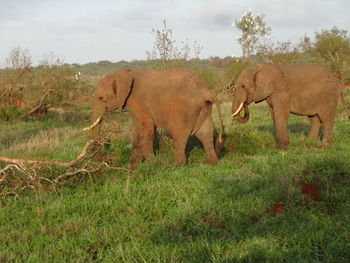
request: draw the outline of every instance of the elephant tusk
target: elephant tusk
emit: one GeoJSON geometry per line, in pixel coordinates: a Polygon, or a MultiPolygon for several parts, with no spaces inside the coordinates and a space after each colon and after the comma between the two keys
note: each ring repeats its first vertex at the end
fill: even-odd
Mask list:
{"type": "Polygon", "coordinates": [[[244,104],[243,101],[239,106],[237,110],[231,115],[231,117],[235,117],[242,109],[244,104]]]}
{"type": "Polygon", "coordinates": [[[99,123],[102,119],[102,117],[99,117],[93,124],[83,129],[84,131],[88,131],[93,129],[95,126],[99,124],[99,123]]]}

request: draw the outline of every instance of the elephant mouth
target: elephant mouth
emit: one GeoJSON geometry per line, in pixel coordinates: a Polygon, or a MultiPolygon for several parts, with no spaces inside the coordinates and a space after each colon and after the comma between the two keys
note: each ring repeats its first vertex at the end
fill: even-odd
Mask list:
{"type": "Polygon", "coordinates": [[[239,123],[245,123],[249,120],[250,116],[249,110],[248,108],[248,104],[243,102],[242,101],[238,108],[231,116],[232,117],[236,117],[239,123]],[[243,108],[244,108],[244,115],[243,118],[240,114],[243,108]]]}

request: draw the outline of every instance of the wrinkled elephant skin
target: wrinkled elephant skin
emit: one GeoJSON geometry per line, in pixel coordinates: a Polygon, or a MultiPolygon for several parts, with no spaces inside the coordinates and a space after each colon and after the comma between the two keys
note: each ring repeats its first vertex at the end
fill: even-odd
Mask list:
{"type": "MultiPolygon", "coordinates": [[[[206,156],[206,162],[210,164],[216,164],[218,160],[217,153],[222,143],[222,124],[220,107],[216,97],[196,74],[187,69],[179,68],[161,72],[138,70],[120,70],[101,79],[98,84],[95,92],[92,119],[92,124],[101,116],[107,112],[115,110],[127,110],[132,117],[132,158],[131,163],[132,167],[145,159],[154,156],[153,141],[154,134],[157,127],[165,129],[171,134],[175,149],[174,162],[180,164],[185,164],[185,148],[189,136],[194,135],[202,142],[206,156]],[[215,149],[213,140],[214,134],[214,125],[212,115],[212,104],[217,104],[220,122],[220,130],[215,149]]],[[[93,132],[96,137],[100,128],[93,128],[93,132]]]]}
{"type": "MultiPolygon", "coordinates": [[[[276,141],[279,148],[287,148],[289,144],[289,140],[287,128],[287,123],[290,113],[298,115],[306,116],[310,119],[311,125],[309,134],[309,138],[314,139],[318,137],[320,127],[323,126],[323,143],[328,145],[331,141],[331,133],[340,96],[340,88],[339,83],[335,78],[324,66],[314,63],[310,63],[301,66],[285,65],[276,65],[266,64],[253,69],[244,70],[239,76],[236,82],[235,87],[232,104],[232,113],[242,119],[239,114],[239,107],[242,103],[246,106],[253,102],[257,103],[264,100],[268,103],[276,131],[276,141]]],[[[248,108],[245,108],[246,113],[248,108]]]]}

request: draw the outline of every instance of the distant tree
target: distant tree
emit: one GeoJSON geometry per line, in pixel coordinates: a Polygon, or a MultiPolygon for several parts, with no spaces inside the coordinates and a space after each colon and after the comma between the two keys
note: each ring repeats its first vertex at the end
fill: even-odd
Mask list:
{"type": "Polygon", "coordinates": [[[219,58],[221,57],[215,56],[213,57],[209,57],[210,65],[217,69],[223,69],[229,66],[233,62],[233,58],[231,57],[219,58]]]}
{"type": "Polygon", "coordinates": [[[163,24],[164,28],[160,29],[152,29],[151,34],[153,35],[154,39],[154,43],[153,50],[151,51],[146,51],[147,59],[150,60],[160,60],[162,65],[161,66],[163,69],[168,67],[171,60],[172,60],[178,57],[178,53],[177,49],[175,45],[175,41],[172,36],[172,30],[167,27],[166,22],[164,19],[163,24]]]}
{"type": "Polygon", "coordinates": [[[27,49],[23,49],[19,47],[14,47],[16,48],[11,49],[9,54],[7,58],[5,59],[6,63],[6,68],[0,76],[0,108],[14,104],[18,101],[23,99],[23,90],[25,86],[27,81],[27,77],[32,63],[31,59],[31,55],[27,49]]]}
{"type": "Polygon", "coordinates": [[[16,47],[11,50],[9,55],[6,59],[6,64],[7,68],[14,69],[27,69],[31,66],[32,62],[31,60],[31,56],[28,50],[27,49],[23,49],[19,47],[16,47]]]}
{"type": "Polygon", "coordinates": [[[310,52],[312,48],[313,42],[312,44],[311,38],[306,35],[304,35],[301,39],[298,45],[300,51],[304,53],[310,53],[310,52]]]}
{"type": "Polygon", "coordinates": [[[329,67],[331,71],[335,74],[338,79],[343,80],[350,70],[350,38],[346,30],[342,30],[335,27],[331,28],[333,29],[328,30],[324,30],[315,33],[315,40],[312,44],[310,51],[315,61],[322,63],[329,67]]]}
{"type": "Polygon", "coordinates": [[[261,58],[263,63],[280,64],[298,64],[301,60],[304,55],[304,47],[302,47],[302,44],[294,44],[290,41],[280,41],[274,42],[270,39],[266,39],[268,40],[262,42],[257,45],[256,49],[256,53],[258,56],[258,58],[261,58]]]}
{"type": "Polygon", "coordinates": [[[203,49],[203,46],[198,43],[195,41],[194,40],[193,47],[194,59],[199,59],[200,57],[200,55],[203,49]]]}
{"type": "Polygon", "coordinates": [[[239,20],[235,20],[233,23],[233,26],[236,26],[241,32],[240,36],[236,38],[236,39],[241,46],[244,58],[248,58],[252,54],[260,40],[265,37],[269,35],[271,28],[267,26],[264,20],[265,15],[259,14],[254,15],[250,9],[244,13],[239,20]]]}
{"type": "Polygon", "coordinates": [[[44,55],[42,60],[40,60],[39,64],[46,67],[50,67],[57,66],[57,67],[64,66],[64,60],[56,56],[53,52],[49,52],[49,53],[44,55]]]}
{"type": "MultiPolygon", "coordinates": [[[[147,60],[156,61],[160,61],[161,64],[160,67],[161,70],[167,69],[173,67],[179,61],[186,61],[190,59],[192,50],[191,46],[189,42],[188,38],[184,41],[180,41],[181,45],[180,47],[176,45],[176,40],[173,39],[172,30],[168,28],[165,20],[163,20],[163,29],[152,29],[151,33],[154,38],[153,49],[150,51],[146,51],[147,60]]],[[[200,53],[203,48],[195,41],[193,45],[193,50],[195,58],[199,58],[200,53]]]]}

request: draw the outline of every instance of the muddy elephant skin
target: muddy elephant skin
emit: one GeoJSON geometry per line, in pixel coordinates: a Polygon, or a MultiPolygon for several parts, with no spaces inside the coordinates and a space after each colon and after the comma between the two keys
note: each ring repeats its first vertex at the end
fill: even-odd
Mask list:
{"type": "MultiPolygon", "coordinates": [[[[132,156],[131,163],[132,167],[145,159],[154,156],[153,141],[156,127],[165,129],[170,133],[175,149],[173,161],[179,164],[185,164],[185,148],[189,136],[196,135],[203,145],[206,156],[206,164],[216,164],[218,160],[217,154],[222,143],[222,124],[220,107],[216,97],[196,74],[187,69],[179,68],[161,72],[138,70],[121,70],[103,78],[98,82],[94,97],[92,120],[93,123],[106,113],[115,110],[126,110],[132,117],[132,156]],[[211,112],[213,103],[218,107],[220,129],[214,150],[214,125],[211,112]]],[[[100,127],[96,127],[92,133],[97,134],[100,127]]]]}
{"type": "Polygon", "coordinates": [[[279,148],[287,148],[289,144],[289,140],[287,128],[287,123],[290,113],[298,115],[306,116],[310,119],[311,127],[309,133],[309,138],[314,139],[318,137],[320,127],[323,126],[323,143],[328,145],[331,141],[331,134],[333,125],[340,96],[340,85],[336,78],[322,65],[315,63],[311,63],[300,66],[265,64],[253,69],[244,70],[240,75],[236,81],[232,104],[232,116],[237,116],[240,122],[246,122],[249,118],[248,105],[253,102],[257,103],[266,100],[269,106],[276,131],[276,141],[279,148]],[[245,117],[240,117],[239,113],[245,108],[245,117]]]}

